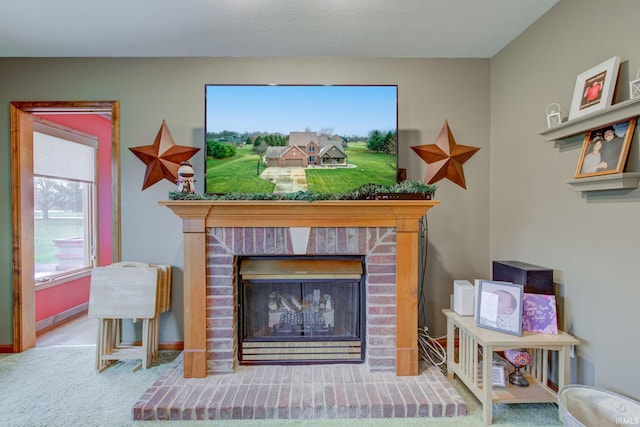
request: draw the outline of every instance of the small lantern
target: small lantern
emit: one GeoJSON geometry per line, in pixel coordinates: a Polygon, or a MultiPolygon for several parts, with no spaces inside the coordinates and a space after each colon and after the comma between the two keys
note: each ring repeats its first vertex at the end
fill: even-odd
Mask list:
{"type": "Polygon", "coordinates": [[[546,106],[546,110],[547,124],[549,128],[559,125],[562,121],[560,111],[560,105],[557,103],[552,103],[546,106]]]}
{"type": "Polygon", "coordinates": [[[182,161],[178,170],[177,188],[178,192],[189,194],[193,194],[195,191],[195,186],[194,171],[192,165],[187,161],[182,161]]]}
{"type": "Polygon", "coordinates": [[[636,98],[636,97],[640,96],[640,69],[639,69],[636,74],[636,79],[629,82],[629,87],[630,99],[636,98]]]}

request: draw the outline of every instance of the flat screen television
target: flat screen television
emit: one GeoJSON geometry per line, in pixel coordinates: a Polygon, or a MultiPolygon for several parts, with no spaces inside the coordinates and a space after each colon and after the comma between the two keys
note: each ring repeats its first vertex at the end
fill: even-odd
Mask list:
{"type": "Polygon", "coordinates": [[[397,183],[397,120],[398,114],[397,85],[264,85],[206,84],[205,91],[205,194],[252,193],[282,194],[302,191],[321,194],[342,194],[366,184],[391,185],[397,183]]]}

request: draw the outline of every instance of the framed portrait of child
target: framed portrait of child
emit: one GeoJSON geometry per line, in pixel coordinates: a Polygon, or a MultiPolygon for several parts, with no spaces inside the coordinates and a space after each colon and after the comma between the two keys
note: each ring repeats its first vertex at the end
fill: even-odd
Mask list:
{"type": "Polygon", "coordinates": [[[476,322],[477,326],[494,330],[518,336],[522,336],[522,306],[524,290],[524,285],[503,282],[483,281],[479,281],[476,322]]]}
{"type": "Polygon", "coordinates": [[[572,102],[569,114],[569,120],[574,119],[611,106],[619,69],[620,61],[620,57],[615,56],[603,62],[578,75],[576,80],[572,102]]]}

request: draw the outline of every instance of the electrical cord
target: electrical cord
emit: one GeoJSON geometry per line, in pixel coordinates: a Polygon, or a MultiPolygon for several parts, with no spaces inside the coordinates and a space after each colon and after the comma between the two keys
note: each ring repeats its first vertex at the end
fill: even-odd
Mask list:
{"type": "Polygon", "coordinates": [[[419,290],[418,307],[419,313],[418,344],[420,357],[425,361],[439,368],[442,373],[446,373],[446,351],[438,341],[446,337],[433,338],[429,335],[426,323],[426,303],[425,280],[427,265],[428,235],[427,216],[423,215],[419,224],[419,243],[420,247],[419,252],[419,290]]]}
{"type": "Polygon", "coordinates": [[[423,215],[420,219],[419,237],[419,250],[418,279],[419,285],[418,289],[419,293],[418,298],[418,351],[422,360],[439,368],[442,373],[446,373],[447,369],[447,353],[438,340],[446,337],[432,338],[429,334],[429,329],[426,325],[426,317],[427,313],[426,306],[426,285],[425,280],[427,269],[427,253],[429,240],[429,236],[427,224],[427,215],[423,215]]]}
{"type": "Polygon", "coordinates": [[[419,222],[419,249],[418,272],[418,280],[419,284],[418,289],[419,294],[418,297],[418,327],[422,328],[426,327],[426,298],[425,289],[426,285],[425,280],[427,265],[428,237],[427,217],[425,213],[421,218],[419,222]]]}
{"type": "Polygon", "coordinates": [[[418,330],[418,336],[419,354],[423,360],[439,368],[442,373],[446,375],[446,364],[447,356],[446,351],[442,345],[437,341],[446,337],[432,338],[428,333],[428,327],[423,328],[418,330]]]}

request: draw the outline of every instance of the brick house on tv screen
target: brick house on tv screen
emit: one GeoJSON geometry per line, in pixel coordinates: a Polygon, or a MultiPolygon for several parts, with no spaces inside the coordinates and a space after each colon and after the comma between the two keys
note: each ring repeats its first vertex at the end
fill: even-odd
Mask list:
{"type": "Polygon", "coordinates": [[[336,136],[329,138],[323,135],[319,135],[314,132],[291,132],[286,146],[268,146],[265,156],[265,163],[267,167],[285,167],[294,166],[301,167],[331,165],[332,166],[346,166],[348,158],[343,149],[343,142],[341,138],[336,136]]]}

